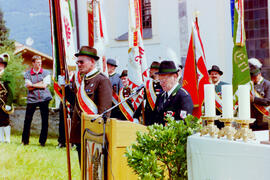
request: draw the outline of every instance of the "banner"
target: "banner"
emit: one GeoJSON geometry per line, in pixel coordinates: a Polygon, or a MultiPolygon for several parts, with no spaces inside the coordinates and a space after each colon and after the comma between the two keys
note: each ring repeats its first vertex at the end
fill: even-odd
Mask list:
{"type": "MultiPolygon", "coordinates": [[[[128,69],[129,83],[131,90],[135,87],[139,86],[144,83],[149,76],[148,74],[147,67],[147,62],[142,37],[142,31],[141,16],[140,11],[141,9],[139,0],[129,0],[129,37],[128,35],[129,43],[129,48],[128,52],[129,58],[128,69]]],[[[143,90],[138,94],[140,95],[136,96],[132,99],[134,108],[135,111],[141,103],[143,99],[143,90]]]]}
{"type": "Polygon", "coordinates": [[[251,81],[249,67],[248,63],[248,59],[245,42],[246,41],[245,37],[244,22],[244,9],[243,0],[237,0],[235,1],[234,20],[234,36],[233,40],[234,42],[232,62],[233,64],[233,76],[232,80],[234,97],[234,104],[237,104],[237,98],[238,100],[237,93],[238,85],[248,84],[251,81]]]}

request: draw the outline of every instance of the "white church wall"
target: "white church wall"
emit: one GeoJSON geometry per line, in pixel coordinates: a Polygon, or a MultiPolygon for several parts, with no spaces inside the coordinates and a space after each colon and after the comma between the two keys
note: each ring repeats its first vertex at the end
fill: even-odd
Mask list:
{"type": "MultiPolygon", "coordinates": [[[[188,27],[191,27],[192,19],[194,16],[194,12],[198,10],[198,20],[200,31],[201,36],[203,43],[206,57],[207,69],[210,69],[212,65],[218,65],[224,73],[222,78],[224,81],[231,82],[232,78],[232,54],[233,42],[231,30],[231,26],[230,1],[226,0],[191,0],[187,0],[188,27]]],[[[191,28],[189,28],[189,33],[190,35],[191,28]]]]}
{"type": "MultiPolygon", "coordinates": [[[[152,38],[144,40],[145,51],[148,63],[148,67],[152,61],[156,60],[160,61],[166,59],[171,59],[180,64],[179,30],[178,17],[178,0],[171,0],[169,4],[161,0],[151,1],[152,23],[152,38]]],[[[104,12],[107,25],[108,35],[109,39],[108,44],[106,49],[106,53],[107,57],[116,58],[119,62],[119,72],[123,69],[127,69],[128,57],[128,41],[120,41],[114,40],[118,37],[128,31],[128,0],[115,0],[113,1],[108,1],[104,6],[104,12]]]]}

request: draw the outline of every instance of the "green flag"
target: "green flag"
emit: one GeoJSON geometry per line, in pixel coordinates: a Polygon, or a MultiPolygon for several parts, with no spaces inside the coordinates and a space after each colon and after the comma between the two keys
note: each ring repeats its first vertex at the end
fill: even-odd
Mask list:
{"type": "Polygon", "coordinates": [[[244,7],[243,0],[235,0],[234,17],[234,39],[233,37],[234,42],[233,55],[232,59],[233,67],[233,76],[232,80],[233,88],[233,93],[235,94],[238,88],[238,85],[241,85],[249,83],[251,79],[250,80],[250,75],[248,62],[248,58],[247,54],[245,41],[246,41],[245,37],[244,22],[244,7]]]}

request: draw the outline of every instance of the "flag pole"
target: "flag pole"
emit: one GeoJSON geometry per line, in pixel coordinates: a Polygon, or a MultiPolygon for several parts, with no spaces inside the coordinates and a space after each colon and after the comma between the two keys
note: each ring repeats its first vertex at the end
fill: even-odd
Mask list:
{"type": "MultiPolygon", "coordinates": [[[[60,7],[59,0],[54,0],[56,21],[57,33],[58,34],[57,38],[59,50],[59,60],[61,76],[65,76],[66,75],[64,61],[64,54],[62,33],[61,20],[60,7]]],[[[71,173],[70,154],[69,135],[68,133],[67,118],[66,104],[65,93],[65,86],[63,85],[61,85],[63,100],[62,98],[63,108],[64,121],[65,129],[66,149],[67,159],[68,177],[69,180],[71,180],[71,173]]]]}
{"type": "MultiPolygon", "coordinates": [[[[139,4],[140,14],[140,30],[142,41],[143,39],[143,32],[142,17],[142,0],[139,0],[139,4]]],[[[144,102],[143,100],[141,105],[142,107],[142,117],[143,121],[142,124],[145,125],[145,113],[144,102]]]]}
{"type": "Polygon", "coordinates": [[[77,45],[77,49],[80,49],[80,41],[79,28],[79,24],[78,9],[78,2],[79,1],[75,0],[74,4],[75,2],[75,13],[76,27],[76,31],[77,45]]]}

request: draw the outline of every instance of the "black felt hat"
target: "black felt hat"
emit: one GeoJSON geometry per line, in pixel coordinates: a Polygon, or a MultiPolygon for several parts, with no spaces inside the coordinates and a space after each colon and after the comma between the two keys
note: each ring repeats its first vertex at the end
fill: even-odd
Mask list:
{"type": "Polygon", "coordinates": [[[221,75],[223,75],[223,73],[217,65],[213,65],[211,69],[209,70],[208,71],[209,75],[212,71],[215,71],[219,73],[221,75]]]}
{"type": "Polygon", "coordinates": [[[120,78],[128,75],[128,71],[127,70],[123,70],[120,76],[120,78]]]}
{"type": "Polygon", "coordinates": [[[174,62],[173,61],[165,60],[163,61],[162,61],[160,65],[159,70],[156,74],[169,74],[176,73],[180,70],[178,69],[177,69],[174,62]]]}
{"type": "Polygon", "coordinates": [[[159,69],[160,65],[160,63],[156,61],[153,61],[150,67],[150,69],[159,69]]]}

